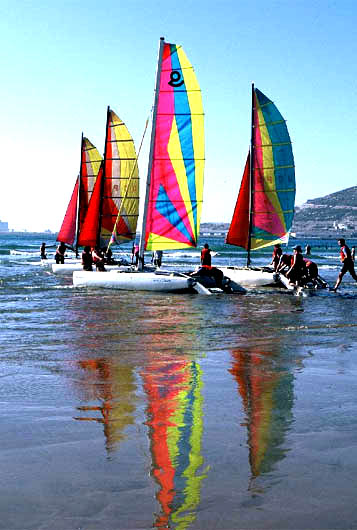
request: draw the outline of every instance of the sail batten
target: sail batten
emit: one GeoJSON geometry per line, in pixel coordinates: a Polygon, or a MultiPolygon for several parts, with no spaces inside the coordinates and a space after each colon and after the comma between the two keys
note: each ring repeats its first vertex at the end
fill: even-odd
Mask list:
{"type": "Polygon", "coordinates": [[[226,243],[241,246],[250,251],[286,241],[292,224],[295,199],[295,168],[290,137],[287,129],[286,122],[273,102],[257,89],[253,87],[252,132],[252,163],[246,166],[236,207],[226,239],[226,243]],[[244,215],[250,219],[249,223],[243,220],[244,215]]]}

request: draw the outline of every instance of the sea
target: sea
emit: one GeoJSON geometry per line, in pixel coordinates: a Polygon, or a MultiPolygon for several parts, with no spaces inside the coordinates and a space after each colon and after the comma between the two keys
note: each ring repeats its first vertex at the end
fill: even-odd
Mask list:
{"type": "MultiPolygon", "coordinates": [[[[54,250],[55,234],[9,233],[0,235],[0,468],[0,528],[6,530],[74,530],[185,529],[220,530],[261,529],[357,529],[357,285],[347,273],[337,294],[326,289],[297,294],[284,289],[263,288],[240,294],[158,294],[73,287],[71,277],[56,277],[40,263],[39,249],[42,242],[47,242],[49,258],[54,250]]],[[[291,239],[285,252],[290,253],[294,244],[312,245],[311,259],[318,264],[320,274],[332,287],[340,269],[337,239],[324,240],[317,237],[307,240],[291,239]]],[[[245,252],[224,244],[224,237],[202,236],[199,247],[207,241],[214,252],[213,265],[245,265],[245,252]]],[[[163,254],[163,267],[191,270],[199,264],[200,248],[163,254]]],[[[253,264],[266,266],[271,260],[271,249],[253,253],[253,264]]],[[[130,247],[113,249],[116,257],[130,257],[130,247]]],[[[347,240],[351,247],[357,240],[347,240]]]]}

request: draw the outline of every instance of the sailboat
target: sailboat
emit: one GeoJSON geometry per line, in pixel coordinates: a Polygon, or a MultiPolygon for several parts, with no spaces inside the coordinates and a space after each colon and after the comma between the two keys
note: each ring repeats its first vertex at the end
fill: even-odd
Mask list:
{"type": "Polygon", "coordinates": [[[295,195],[295,168],[290,136],[284,119],[274,103],[252,84],[252,93],[251,143],[244,171],[240,189],[232,220],[226,238],[226,244],[239,246],[247,250],[247,267],[220,267],[225,276],[244,287],[253,287],[274,284],[278,281],[278,277],[270,267],[252,267],[251,262],[251,251],[271,246],[276,244],[287,243],[294,213],[295,195]]]}
{"type": "MultiPolygon", "coordinates": [[[[81,156],[79,173],[76,179],[74,188],[63,219],[57,238],[57,242],[63,242],[72,247],[75,242],[75,252],[78,253],[78,240],[80,231],[85,217],[102,160],[102,158],[95,146],[82,133],[81,140],[81,156]]],[[[42,265],[49,267],[56,263],[54,259],[41,260],[42,265]]],[[[80,260],[71,260],[71,265],[75,262],[79,263],[80,260]]]]}
{"type": "MultiPolygon", "coordinates": [[[[81,173],[76,185],[80,182],[84,181],[82,196],[86,199],[79,203],[81,206],[78,210],[77,239],[76,249],[80,246],[107,246],[112,237],[118,244],[130,241],[135,238],[139,207],[139,179],[136,154],[133,140],[124,122],[108,106],[107,115],[105,149],[103,161],[95,147],[82,149],[82,156],[81,173]]],[[[75,188],[66,215],[68,219],[58,235],[58,240],[71,244],[74,242],[75,210],[75,188]]],[[[71,264],[52,265],[52,272],[59,274],[71,273],[82,268],[81,263],[71,264]]],[[[108,269],[118,269],[118,266],[107,266],[108,269]]]]}
{"type": "Polygon", "coordinates": [[[139,251],[140,270],[125,273],[117,271],[94,273],[83,271],[73,272],[73,282],[75,286],[105,287],[128,290],[177,291],[190,289],[194,281],[181,272],[158,271],[154,272],[144,269],[144,251],[181,249],[195,247],[198,241],[203,192],[204,154],[204,118],[200,88],[192,66],[181,46],[165,42],[161,37],[159,47],[156,86],[153,109],[151,138],[145,199],[139,251]]]}

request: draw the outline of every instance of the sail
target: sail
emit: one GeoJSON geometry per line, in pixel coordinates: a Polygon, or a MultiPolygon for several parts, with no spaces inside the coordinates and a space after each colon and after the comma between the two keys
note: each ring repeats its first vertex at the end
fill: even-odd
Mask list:
{"type": "Polygon", "coordinates": [[[81,171],[81,179],[79,201],[79,226],[81,227],[83,223],[88,207],[99,170],[101,165],[102,157],[94,145],[88,140],[90,139],[84,137],[82,144],[81,171]]]}
{"type": "Polygon", "coordinates": [[[244,248],[253,250],[279,243],[286,242],[293,221],[295,197],[295,174],[293,153],[289,133],[284,119],[273,102],[257,89],[253,88],[252,158],[251,178],[246,180],[251,180],[251,222],[247,223],[249,203],[249,195],[247,195],[245,186],[241,193],[245,194],[244,198],[239,195],[238,200],[245,201],[246,206],[241,211],[241,217],[234,214],[230,229],[230,244],[238,244],[244,248]],[[246,231],[247,237],[242,236],[242,230],[246,231]],[[239,243],[233,242],[236,237],[239,243]]]}
{"type": "Polygon", "coordinates": [[[177,249],[197,246],[203,194],[204,152],[204,120],[201,93],[193,68],[181,46],[163,42],[162,59],[158,72],[158,91],[155,104],[151,149],[151,159],[148,178],[149,186],[144,215],[145,223],[143,230],[145,237],[145,250],[177,249]]]}
{"type": "Polygon", "coordinates": [[[57,236],[57,241],[63,242],[73,246],[76,234],[77,210],[78,194],[79,182],[79,178],[77,178],[74,189],[71,196],[61,227],[59,232],[57,236]]]}
{"type": "Polygon", "coordinates": [[[81,148],[81,161],[80,174],[76,181],[66,213],[56,240],[72,245],[76,237],[76,226],[79,233],[85,216],[98,172],[102,158],[98,151],[90,141],[82,135],[81,148]],[[79,223],[79,228],[77,225],[77,219],[79,223]]]}
{"type": "Polygon", "coordinates": [[[135,238],[137,221],[139,210],[139,180],[136,154],[133,140],[125,124],[113,111],[108,108],[105,152],[104,159],[95,184],[87,212],[83,222],[79,239],[81,245],[95,246],[96,244],[105,245],[110,241],[115,223],[116,227],[115,239],[117,243],[125,242],[135,238]],[[116,220],[120,210],[120,218],[116,220]]]}
{"type": "Polygon", "coordinates": [[[88,208],[84,219],[81,228],[78,239],[78,246],[91,246],[93,247],[97,245],[100,215],[101,195],[103,179],[103,162],[100,168],[98,174],[93,190],[88,208]]]}
{"type": "Polygon", "coordinates": [[[136,151],[132,138],[124,122],[116,115],[114,111],[110,109],[107,126],[107,136],[105,152],[104,182],[103,189],[100,238],[102,244],[109,241],[120,209],[120,217],[116,225],[115,239],[117,243],[123,243],[134,239],[136,235],[136,229],[139,210],[139,180],[136,151]]]}
{"type": "Polygon", "coordinates": [[[248,153],[247,159],[243,175],[240,189],[238,197],[230,227],[226,237],[226,243],[248,249],[249,239],[249,201],[250,185],[249,181],[250,177],[250,153],[248,153]]]}

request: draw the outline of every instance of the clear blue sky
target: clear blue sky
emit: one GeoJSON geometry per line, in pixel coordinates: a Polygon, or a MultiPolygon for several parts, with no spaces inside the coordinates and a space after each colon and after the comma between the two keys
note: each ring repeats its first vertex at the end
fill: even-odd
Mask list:
{"type": "MultiPolygon", "coordinates": [[[[357,76],[357,10],[355,0],[330,1],[202,0],[185,1],[85,0],[53,2],[3,0],[0,4],[1,84],[1,174],[0,219],[9,221],[10,228],[37,230],[47,229],[58,230],[78,172],[81,131],[103,152],[106,108],[109,104],[126,123],[137,146],[152,103],[159,37],[182,45],[193,65],[202,90],[205,115],[206,161],[204,203],[201,221],[230,221],[235,203],[250,139],[251,82],[274,101],[287,121],[295,156],[297,187],[297,205],[314,198],[356,185],[356,159],[357,120],[355,107],[357,76]]],[[[147,148],[139,165],[143,183],[146,175],[147,148]]]]}

